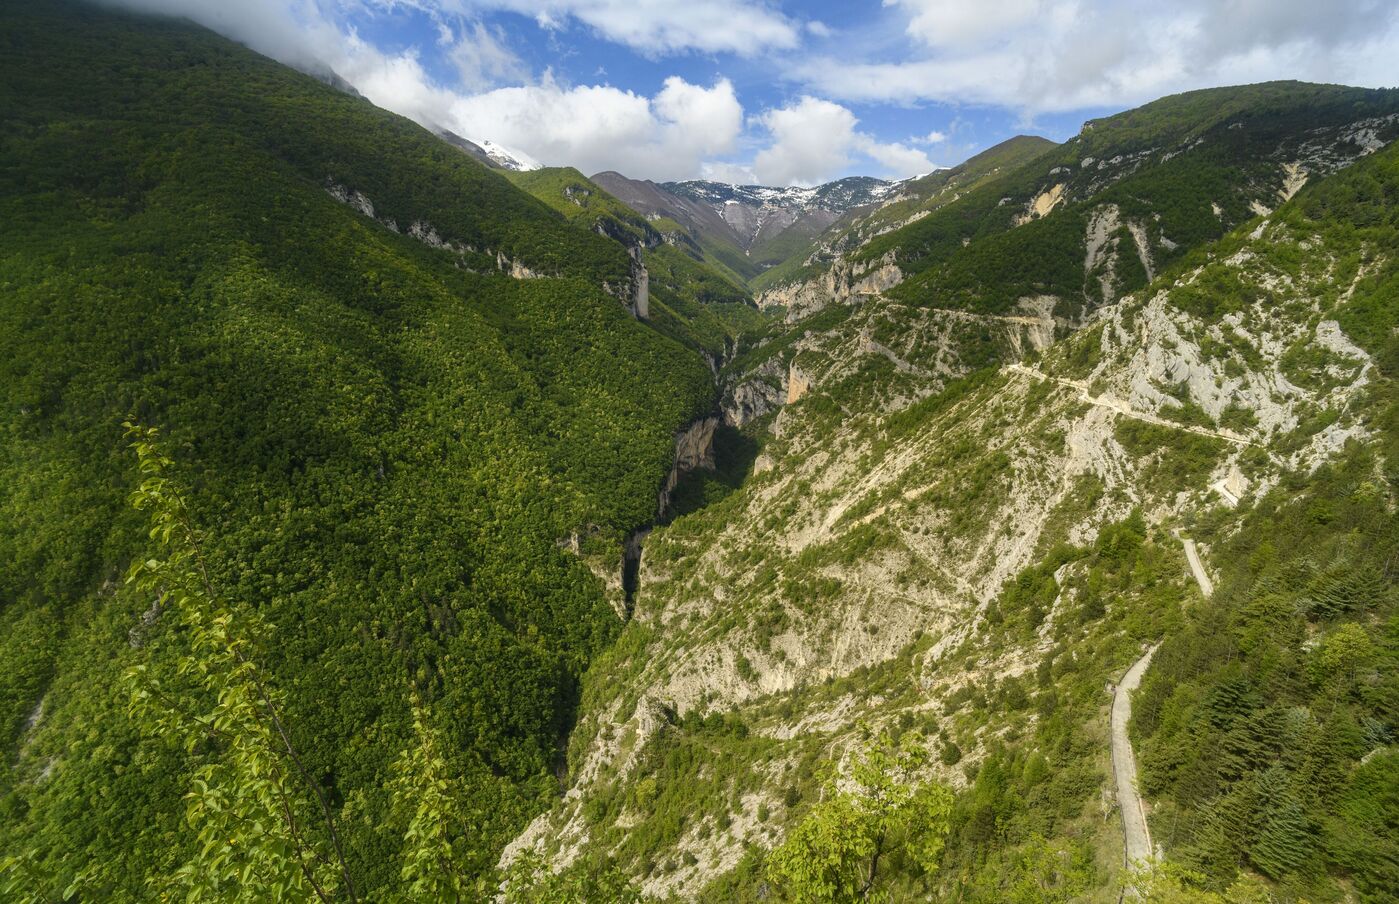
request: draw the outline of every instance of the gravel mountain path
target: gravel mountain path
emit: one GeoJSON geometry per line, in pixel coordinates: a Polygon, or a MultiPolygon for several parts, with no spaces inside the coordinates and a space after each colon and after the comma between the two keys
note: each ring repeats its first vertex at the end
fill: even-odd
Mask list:
{"type": "Polygon", "coordinates": [[[1137,788],[1137,767],[1127,730],[1131,714],[1131,694],[1139,685],[1158,644],[1151,647],[1131,666],[1115,689],[1110,716],[1111,754],[1118,801],[1123,822],[1125,858],[1128,865],[1151,860],[1155,854],[1142,800],[1137,788]]]}
{"type": "Polygon", "coordinates": [[[1205,571],[1200,558],[1194,541],[1188,538],[1183,538],[1182,542],[1190,569],[1203,595],[1208,598],[1212,595],[1214,589],[1211,580],[1205,571]]]}
{"type": "Polygon", "coordinates": [[[1126,402],[1107,396],[1094,396],[1085,382],[1051,376],[1036,369],[1016,363],[1006,365],[1009,371],[1038,379],[1053,382],[1078,391],[1081,399],[1091,405],[1106,408],[1126,417],[1164,427],[1214,438],[1239,446],[1253,446],[1257,443],[1230,431],[1212,430],[1202,427],[1186,425],[1134,409],[1126,402]]]}

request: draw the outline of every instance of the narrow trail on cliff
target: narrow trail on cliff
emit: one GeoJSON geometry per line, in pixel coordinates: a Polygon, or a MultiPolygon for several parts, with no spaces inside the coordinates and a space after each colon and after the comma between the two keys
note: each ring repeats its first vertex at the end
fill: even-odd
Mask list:
{"type": "Polygon", "coordinates": [[[1042,380],[1053,382],[1079,391],[1081,400],[1089,404],[1111,410],[1123,416],[1155,425],[1218,439],[1239,446],[1257,446],[1254,442],[1231,432],[1211,430],[1207,428],[1183,424],[1133,409],[1128,403],[1108,397],[1092,395],[1086,382],[1051,376],[1040,371],[1017,363],[1005,365],[1009,371],[1042,380]]]}
{"type": "Polygon", "coordinates": [[[1156,644],[1146,651],[1127,671],[1115,688],[1110,717],[1111,757],[1118,801],[1123,823],[1125,862],[1129,868],[1152,859],[1154,852],[1143,802],[1137,787],[1137,768],[1127,729],[1131,716],[1131,693],[1138,688],[1153,655],[1160,645],[1156,644]]]}
{"type": "MultiPolygon", "coordinates": [[[[1137,786],[1137,767],[1128,732],[1131,715],[1131,694],[1137,690],[1154,654],[1159,647],[1157,642],[1132,664],[1114,690],[1110,716],[1110,749],[1118,803],[1122,815],[1124,839],[1124,860],[1129,869],[1155,858],[1145,806],[1137,786]]],[[[1205,570],[1193,539],[1181,538],[1190,571],[1206,599],[1213,594],[1213,584],[1205,570]]]]}

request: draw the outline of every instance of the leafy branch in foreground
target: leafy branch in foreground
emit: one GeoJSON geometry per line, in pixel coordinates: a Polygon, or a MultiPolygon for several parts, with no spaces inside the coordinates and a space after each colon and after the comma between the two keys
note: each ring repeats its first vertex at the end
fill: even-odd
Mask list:
{"type": "Polygon", "coordinates": [[[412,810],[404,837],[405,845],[400,876],[404,883],[402,895],[404,901],[459,902],[485,896],[483,885],[474,881],[462,870],[452,832],[452,826],[466,826],[468,821],[461,797],[454,785],[441,750],[441,738],[428,722],[426,709],[415,690],[411,696],[415,742],[406,748],[398,763],[399,778],[394,790],[396,803],[412,810]]]}
{"type": "Polygon", "coordinates": [[[927,748],[915,734],[906,734],[900,746],[884,735],[855,757],[848,779],[831,778],[823,798],[770,856],[768,870],[770,878],[790,900],[813,904],[835,904],[884,900],[879,890],[881,862],[896,859],[908,861],[927,876],[936,871],[949,829],[953,797],[946,787],[919,779],[928,762],[927,748]]]}
{"type": "Polygon", "coordinates": [[[27,904],[53,904],[81,899],[77,896],[94,882],[95,868],[91,863],[67,877],[57,878],[37,862],[39,858],[36,851],[30,850],[11,854],[0,859],[0,899],[27,904]]]}
{"type": "Polygon", "coordinates": [[[135,508],[150,513],[150,536],[162,549],[165,558],[152,557],[132,564],[126,583],[154,598],[153,612],[175,616],[164,633],[171,651],[152,650],[124,676],[131,689],[129,713],[156,735],[178,741],[197,764],[184,807],[187,822],[196,833],[196,854],[171,877],[188,901],[356,899],[328,801],[301,762],[283,721],[284,701],[253,656],[254,639],[266,630],[254,612],[226,601],[212,583],[186,502],[170,472],[173,463],[160,449],[157,430],[126,423],[127,435],[137,456],[142,480],[129,499],[135,508]]]}

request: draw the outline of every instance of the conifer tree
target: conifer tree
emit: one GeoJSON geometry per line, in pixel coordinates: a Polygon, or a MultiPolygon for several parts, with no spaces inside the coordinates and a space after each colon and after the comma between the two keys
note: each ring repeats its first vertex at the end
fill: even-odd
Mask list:
{"type": "Polygon", "coordinates": [[[1277,766],[1263,773],[1259,779],[1261,809],[1258,836],[1249,849],[1249,860],[1263,873],[1275,879],[1298,869],[1311,856],[1313,841],[1307,818],[1300,803],[1291,788],[1287,773],[1277,766]]]}

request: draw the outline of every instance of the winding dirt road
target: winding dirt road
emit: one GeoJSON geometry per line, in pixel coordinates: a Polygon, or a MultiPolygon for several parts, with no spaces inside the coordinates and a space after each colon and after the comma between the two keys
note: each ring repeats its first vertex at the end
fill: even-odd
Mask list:
{"type": "MultiPolygon", "coordinates": [[[[1159,647],[1159,642],[1146,651],[1128,670],[1115,688],[1110,715],[1111,755],[1118,803],[1122,815],[1124,838],[1124,860],[1129,867],[1152,860],[1155,855],[1143,802],[1137,787],[1137,768],[1127,729],[1131,716],[1131,694],[1138,688],[1154,654],[1159,647]]],[[[1208,598],[1213,594],[1213,584],[1205,571],[1193,539],[1181,538],[1190,569],[1204,596],[1208,598]]]]}
{"type": "Polygon", "coordinates": [[[1153,646],[1131,666],[1115,689],[1110,716],[1111,755],[1119,807],[1123,821],[1125,860],[1129,867],[1136,863],[1151,860],[1155,854],[1142,800],[1137,788],[1137,768],[1127,729],[1131,714],[1131,693],[1136,690],[1159,644],[1153,646]]]}
{"type": "Polygon", "coordinates": [[[1183,538],[1182,540],[1189,567],[1203,595],[1207,598],[1213,595],[1213,587],[1212,582],[1204,569],[1194,541],[1188,538],[1183,538]]]}
{"type": "Polygon", "coordinates": [[[1239,446],[1253,446],[1257,444],[1247,438],[1226,430],[1212,430],[1202,427],[1183,424],[1141,411],[1135,410],[1126,402],[1107,396],[1093,396],[1086,382],[1066,379],[1049,375],[1038,370],[1018,363],[1006,364],[1006,370],[1040,380],[1052,382],[1078,391],[1080,399],[1089,404],[1111,410],[1120,415],[1150,424],[1217,439],[1239,446]]]}

